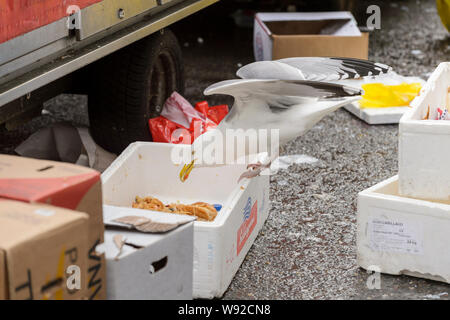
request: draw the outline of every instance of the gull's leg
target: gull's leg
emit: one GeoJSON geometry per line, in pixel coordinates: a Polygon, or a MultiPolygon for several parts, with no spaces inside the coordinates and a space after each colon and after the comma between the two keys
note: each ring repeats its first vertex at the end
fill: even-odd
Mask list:
{"type": "Polygon", "coordinates": [[[260,162],[256,162],[258,163],[253,163],[248,165],[247,168],[247,169],[251,169],[253,170],[259,168],[261,168],[263,170],[269,168],[270,168],[271,164],[271,162],[264,164],[260,162]]]}
{"type": "Polygon", "coordinates": [[[238,184],[242,179],[246,178],[250,179],[260,175],[258,174],[260,174],[262,170],[258,168],[257,169],[245,171],[239,178],[238,180],[238,184]]]}
{"type": "Polygon", "coordinates": [[[248,170],[246,171],[239,177],[238,182],[240,182],[243,178],[247,178],[250,179],[260,175],[261,172],[266,169],[270,168],[271,164],[271,160],[269,163],[263,164],[260,162],[249,164],[247,167],[248,170]]]}
{"type": "Polygon", "coordinates": [[[253,169],[261,167],[262,163],[258,162],[259,163],[252,163],[247,165],[247,169],[252,169],[253,171],[253,169]]]}

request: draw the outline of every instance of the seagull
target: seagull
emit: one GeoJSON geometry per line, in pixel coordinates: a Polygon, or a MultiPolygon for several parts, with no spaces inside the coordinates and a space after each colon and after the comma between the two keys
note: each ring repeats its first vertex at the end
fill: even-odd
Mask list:
{"type": "Polygon", "coordinates": [[[350,79],[359,79],[363,77],[380,75],[391,71],[391,67],[384,64],[371,62],[371,61],[352,58],[343,58],[307,57],[298,57],[294,58],[288,58],[272,61],[260,61],[248,64],[240,68],[236,73],[238,77],[245,79],[268,79],[291,80],[331,81],[350,79]]]}
{"type": "MultiPolygon", "coordinates": [[[[196,139],[192,145],[192,161],[184,165],[180,173],[180,180],[184,182],[194,167],[219,165],[201,163],[203,153],[218,135],[226,137],[229,130],[268,130],[278,130],[279,147],[302,135],[328,114],[347,104],[360,100],[364,92],[361,88],[352,86],[340,81],[347,79],[358,79],[368,76],[376,76],[389,72],[391,68],[383,64],[358,59],[344,58],[301,57],[283,59],[275,61],[265,61],[255,62],[242,67],[237,72],[237,76],[242,79],[227,80],[216,83],[205,89],[204,95],[221,94],[234,96],[234,104],[229,113],[215,129],[207,131],[196,139]]],[[[266,160],[248,164],[247,169],[238,179],[257,177],[264,169],[269,169],[271,164],[278,156],[278,147],[274,153],[266,155],[266,160]]],[[[258,148],[250,150],[246,136],[244,156],[257,155],[272,148],[274,141],[258,141],[258,148]]],[[[236,162],[238,155],[228,147],[227,143],[221,143],[222,149],[220,153],[225,161],[221,161],[220,165],[236,162]],[[226,156],[232,151],[234,157],[226,156]]]]}

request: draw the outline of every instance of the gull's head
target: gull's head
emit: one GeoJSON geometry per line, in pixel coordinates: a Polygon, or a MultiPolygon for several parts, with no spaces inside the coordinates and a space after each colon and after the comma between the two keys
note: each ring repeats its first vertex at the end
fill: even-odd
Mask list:
{"type": "Polygon", "coordinates": [[[181,182],[185,182],[188,178],[193,169],[196,164],[201,163],[202,149],[203,146],[202,141],[202,137],[207,133],[204,133],[193,142],[190,149],[190,156],[184,159],[186,161],[181,170],[179,174],[179,177],[181,182]]]}
{"type": "Polygon", "coordinates": [[[185,182],[188,179],[189,175],[193,169],[195,164],[195,159],[194,159],[188,164],[184,164],[184,165],[179,174],[179,177],[181,182],[185,182]]]}
{"type": "Polygon", "coordinates": [[[180,181],[185,182],[188,178],[194,167],[199,166],[203,167],[206,166],[215,166],[219,161],[223,161],[223,137],[220,131],[216,129],[211,129],[199,136],[193,143],[191,147],[190,157],[184,159],[185,163],[179,174],[180,181]]]}

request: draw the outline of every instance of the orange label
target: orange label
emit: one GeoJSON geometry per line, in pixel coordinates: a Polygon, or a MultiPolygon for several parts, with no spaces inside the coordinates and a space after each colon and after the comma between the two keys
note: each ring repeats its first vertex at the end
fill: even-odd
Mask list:
{"type": "Polygon", "coordinates": [[[248,217],[245,213],[245,208],[244,211],[244,221],[238,230],[237,235],[237,255],[240,255],[239,254],[253,230],[257,223],[257,202],[256,200],[251,209],[250,215],[248,217]]]}

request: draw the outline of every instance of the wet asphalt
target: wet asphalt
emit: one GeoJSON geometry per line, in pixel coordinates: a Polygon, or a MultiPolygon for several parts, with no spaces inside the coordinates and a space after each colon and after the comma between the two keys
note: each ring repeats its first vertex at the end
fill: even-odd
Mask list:
{"type": "MultiPolygon", "coordinates": [[[[397,173],[398,125],[369,125],[344,110],[339,110],[325,118],[306,134],[287,144],[282,150],[282,155],[305,154],[319,159],[317,163],[294,165],[271,177],[270,194],[272,208],[268,219],[224,296],[224,299],[449,299],[450,285],[406,276],[381,275],[381,290],[368,290],[366,283],[369,275],[356,264],[356,208],[357,193],[397,173]]],[[[391,65],[397,73],[426,79],[440,61],[450,61],[450,37],[440,22],[434,0],[405,0],[401,1],[357,1],[357,19],[360,23],[366,20],[365,7],[377,3],[381,8],[381,29],[370,32],[370,59],[391,65]]],[[[201,91],[209,85],[220,80],[235,78],[235,72],[240,66],[253,61],[252,28],[235,26],[222,4],[191,17],[173,27],[183,49],[186,77],[185,97],[193,103],[205,99],[201,91]]],[[[12,153],[15,146],[35,131],[52,123],[66,121],[78,126],[89,126],[86,96],[62,95],[46,103],[45,114],[9,133],[0,142],[0,153],[12,153]]],[[[207,97],[210,104],[232,103],[232,99],[222,96],[207,97]]]]}

